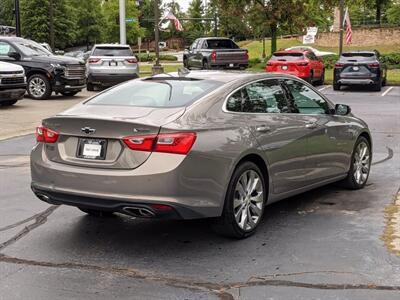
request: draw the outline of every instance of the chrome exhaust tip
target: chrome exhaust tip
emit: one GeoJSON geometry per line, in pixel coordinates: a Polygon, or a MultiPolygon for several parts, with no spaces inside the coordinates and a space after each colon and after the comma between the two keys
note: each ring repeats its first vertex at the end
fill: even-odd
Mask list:
{"type": "Polygon", "coordinates": [[[50,200],[50,199],[47,195],[41,194],[36,194],[37,197],[41,200],[45,202],[49,202],[50,200]]]}
{"type": "Polygon", "coordinates": [[[148,218],[155,217],[155,213],[148,209],[143,207],[139,207],[129,206],[127,207],[125,207],[122,209],[123,213],[124,213],[130,216],[137,217],[148,218]]]}

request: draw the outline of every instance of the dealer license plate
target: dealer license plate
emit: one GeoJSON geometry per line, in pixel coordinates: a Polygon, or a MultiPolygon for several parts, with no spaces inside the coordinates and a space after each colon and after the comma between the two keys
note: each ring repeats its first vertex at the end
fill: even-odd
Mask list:
{"type": "Polygon", "coordinates": [[[106,153],[107,141],[103,139],[80,139],[78,145],[77,153],[77,157],[81,158],[90,159],[95,159],[104,160],[106,155],[106,153]]]}

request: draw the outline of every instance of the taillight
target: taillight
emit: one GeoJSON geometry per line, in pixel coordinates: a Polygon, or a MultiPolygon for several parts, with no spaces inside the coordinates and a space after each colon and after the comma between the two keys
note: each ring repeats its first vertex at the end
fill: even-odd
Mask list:
{"type": "Polygon", "coordinates": [[[299,66],[308,66],[308,62],[300,62],[295,65],[299,66]]]}
{"type": "Polygon", "coordinates": [[[367,65],[371,68],[379,68],[380,67],[379,63],[371,63],[373,64],[369,64],[367,65]]]}
{"type": "Polygon", "coordinates": [[[336,63],[335,66],[335,68],[343,68],[344,66],[344,64],[340,63],[336,63]]]}
{"type": "Polygon", "coordinates": [[[216,62],[217,56],[217,52],[215,51],[214,50],[211,54],[211,60],[214,62],[216,62]]]}
{"type": "Polygon", "coordinates": [[[133,64],[138,62],[136,58],[131,58],[129,59],[125,59],[125,61],[127,61],[129,63],[133,64]]]}
{"type": "Polygon", "coordinates": [[[100,60],[100,58],[89,58],[88,60],[89,64],[94,64],[99,62],[100,60]]]}
{"type": "Polygon", "coordinates": [[[58,139],[59,135],[57,132],[47,128],[43,126],[40,126],[36,128],[36,132],[35,133],[37,142],[51,143],[55,143],[58,139]]]}
{"type": "Polygon", "coordinates": [[[267,64],[267,66],[273,66],[273,63],[268,61],[267,64]]]}
{"type": "Polygon", "coordinates": [[[140,151],[153,152],[159,152],[179,154],[187,154],[192,147],[196,139],[196,134],[192,132],[185,132],[183,133],[164,133],[157,135],[134,136],[130,136],[123,138],[123,142],[132,150],[140,151]]]}
{"type": "Polygon", "coordinates": [[[249,60],[249,55],[247,50],[245,53],[245,59],[248,60],[249,60]]]}

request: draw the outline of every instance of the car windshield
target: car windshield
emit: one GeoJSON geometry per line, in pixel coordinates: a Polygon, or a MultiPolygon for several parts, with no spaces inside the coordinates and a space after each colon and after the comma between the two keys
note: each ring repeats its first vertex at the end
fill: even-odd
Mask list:
{"type": "Polygon", "coordinates": [[[93,52],[93,56],[133,56],[132,50],[128,47],[96,47],[93,52]]]}
{"type": "Polygon", "coordinates": [[[213,90],[221,84],[220,82],[208,80],[187,80],[150,79],[146,80],[135,80],[124,83],[96,96],[86,103],[90,105],[109,105],[124,106],[147,107],[178,107],[187,106],[213,90]]]}
{"type": "Polygon", "coordinates": [[[15,44],[19,49],[25,56],[51,56],[52,54],[51,52],[46,49],[41,45],[35,42],[27,40],[24,40],[20,41],[16,41],[15,44]]]}
{"type": "Polygon", "coordinates": [[[205,45],[207,49],[238,49],[239,47],[232,41],[228,39],[212,39],[206,41],[206,45],[205,45]]]}
{"type": "Polygon", "coordinates": [[[288,61],[292,61],[303,60],[304,59],[304,55],[301,53],[274,53],[272,57],[271,56],[271,60],[277,60],[288,61]]]}

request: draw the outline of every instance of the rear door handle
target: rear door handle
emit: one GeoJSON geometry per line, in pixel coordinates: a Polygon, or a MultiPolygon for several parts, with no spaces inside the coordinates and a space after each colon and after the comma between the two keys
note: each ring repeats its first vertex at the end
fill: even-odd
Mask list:
{"type": "Polygon", "coordinates": [[[304,126],[308,129],[314,129],[318,127],[316,123],[308,123],[304,126]]]}
{"type": "Polygon", "coordinates": [[[256,128],[257,133],[258,132],[263,133],[270,131],[272,129],[268,126],[266,125],[262,125],[256,128]]]}

